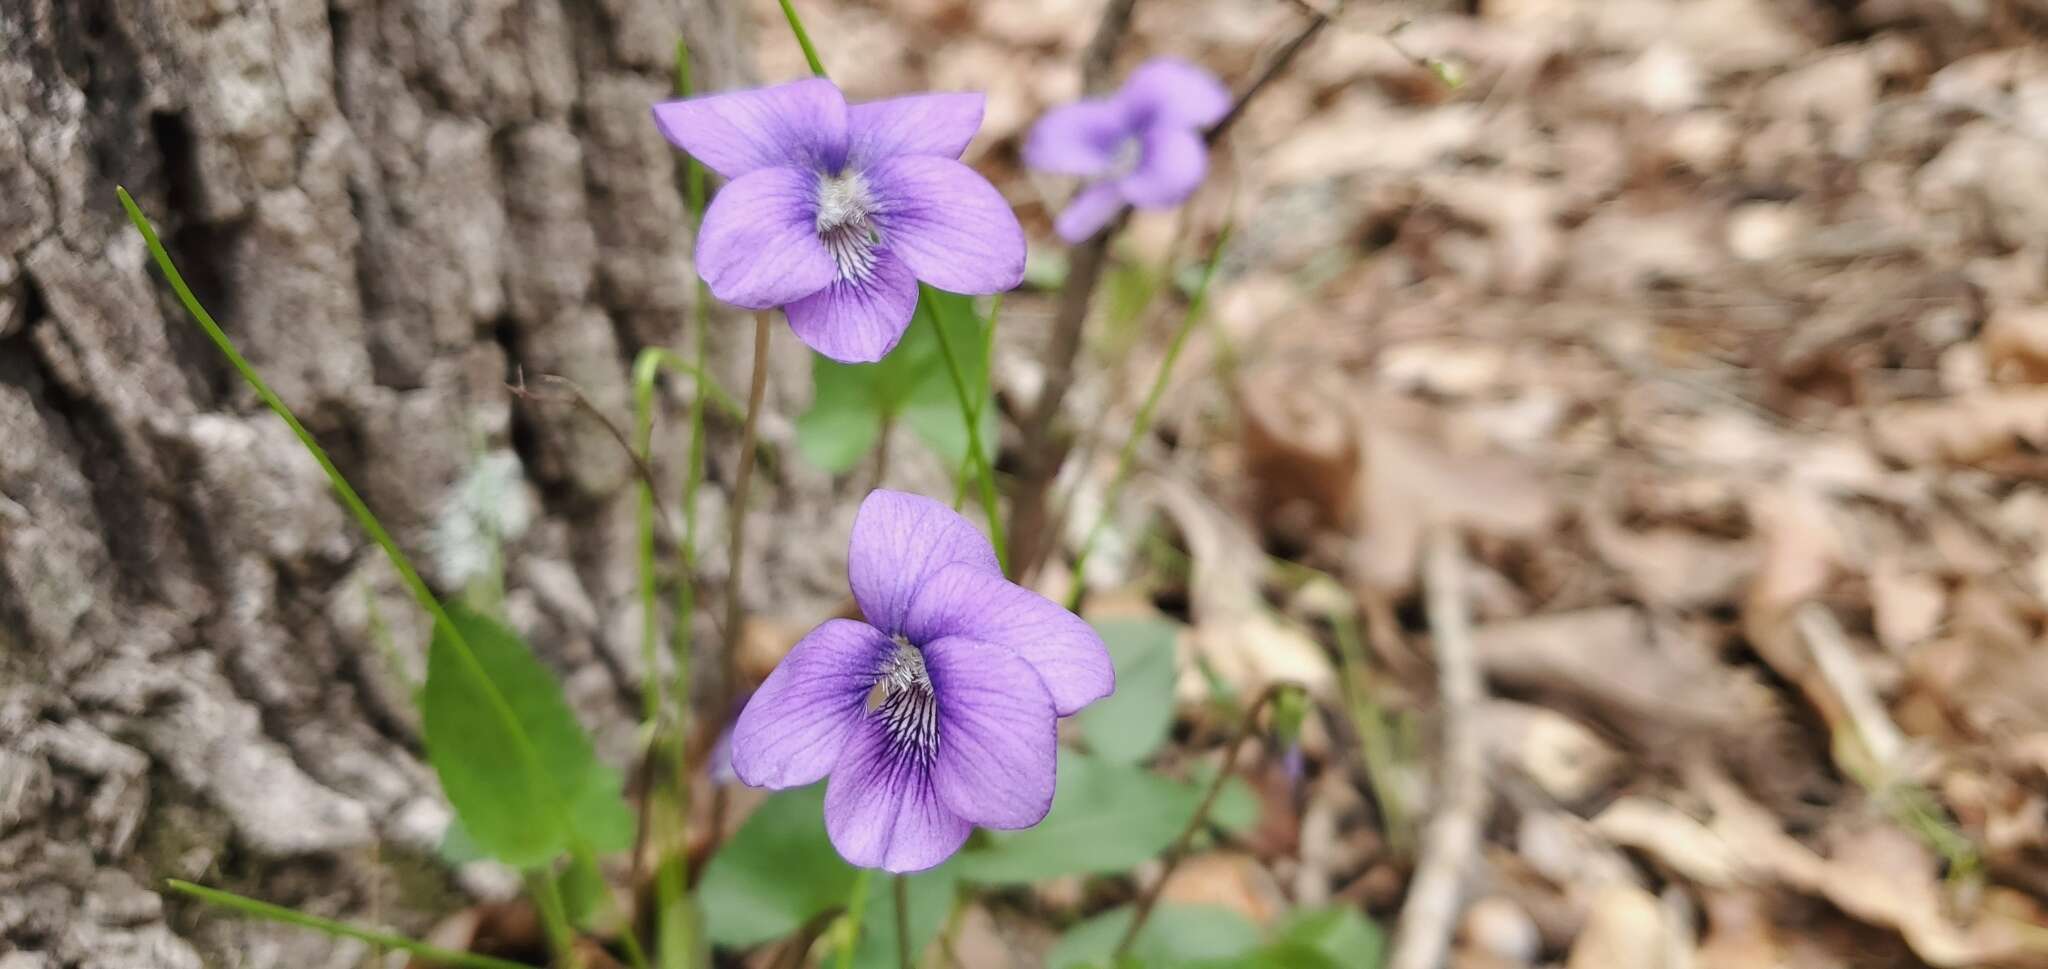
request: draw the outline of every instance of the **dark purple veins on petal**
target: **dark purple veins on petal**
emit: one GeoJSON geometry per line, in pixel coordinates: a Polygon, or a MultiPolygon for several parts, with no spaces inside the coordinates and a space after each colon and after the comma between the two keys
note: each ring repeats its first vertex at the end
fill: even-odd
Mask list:
{"type": "Polygon", "coordinates": [[[883,722],[895,751],[922,764],[929,764],[938,750],[938,702],[921,650],[898,637],[895,650],[884,663],[868,696],[866,711],[883,722]]]}

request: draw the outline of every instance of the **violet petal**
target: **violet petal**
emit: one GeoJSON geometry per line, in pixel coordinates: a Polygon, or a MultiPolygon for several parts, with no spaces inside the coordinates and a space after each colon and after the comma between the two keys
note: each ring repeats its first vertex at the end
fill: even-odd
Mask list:
{"type": "Polygon", "coordinates": [[[938,797],[929,768],[914,752],[897,748],[880,718],[866,717],[848,737],[827,786],[824,810],[827,832],[835,848],[851,864],[905,874],[935,867],[959,849],[973,827],[947,809],[938,797]]]}
{"type": "Polygon", "coordinates": [[[1177,58],[1158,58],[1147,62],[1131,72],[1116,98],[1129,112],[1132,119],[1142,126],[1166,125],[1190,128],[1204,128],[1217,122],[1229,111],[1231,93],[1207,70],[1177,58]]]}
{"type": "Polygon", "coordinates": [[[901,630],[912,642],[930,643],[949,636],[959,636],[1008,648],[1036,671],[1053,699],[1057,714],[1067,716],[1114,691],[1114,668],[1104,642],[1090,625],[1059,605],[994,573],[958,564],[939,570],[916,591],[901,630]]]}
{"type": "Polygon", "coordinates": [[[1111,221],[1127,204],[1116,181],[1103,181],[1084,187],[1055,218],[1055,232],[1067,243],[1076,245],[1092,237],[1111,221]]]}
{"type": "Polygon", "coordinates": [[[931,155],[958,159],[980,128],[985,108],[985,95],[977,93],[928,93],[851,105],[849,109],[849,164],[859,169],[883,158],[898,155],[931,155]]]}
{"type": "Polygon", "coordinates": [[[742,781],[752,786],[781,789],[815,782],[832,770],[851,731],[864,720],[864,703],[880,666],[895,646],[887,636],[862,622],[832,618],[804,637],[772,672],[744,708],[732,730],[732,766],[742,781]]]}
{"type": "Polygon", "coordinates": [[[1055,786],[1057,727],[1052,699],[1035,671],[1008,648],[951,636],[925,644],[922,654],[938,700],[938,743],[931,776],[942,803],[956,815],[973,824],[1000,829],[1025,828],[1040,822],[1050,809],[1055,786]]]}
{"type": "Polygon", "coordinates": [[[1009,291],[1022,281],[1026,248],[1025,235],[1011,207],[991,184],[971,168],[953,159],[924,155],[904,155],[881,160],[865,171],[879,209],[874,221],[882,230],[886,246],[907,264],[919,280],[948,291],[967,294],[988,294],[1009,291]]]}
{"type": "Polygon", "coordinates": [[[763,310],[789,303],[819,291],[837,278],[837,264],[818,236],[815,226],[816,175],[794,168],[766,168],[739,177],[720,190],[707,208],[695,251],[698,270],[718,299],[743,307],[763,310]]]}
{"type": "Polygon", "coordinates": [[[1122,106],[1109,99],[1090,99],[1052,109],[1033,126],[1023,151],[1024,160],[1030,168],[1049,173],[1092,177],[1108,173],[1114,164],[1119,147],[1135,133],[1122,106]]]}
{"type": "Polygon", "coordinates": [[[1201,183],[1207,169],[1207,150],[1199,135],[1190,130],[1164,127],[1147,130],[1143,138],[1139,166],[1119,182],[1122,195],[1134,205],[1150,208],[1169,207],[1186,200],[1201,183]]]}
{"type": "Polygon", "coordinates": [[[810,78],[773,86],[662,102],[653,106],[655,121],[666,137],[712,170],[730,179],[769,167],[793,167],[816,171],[836,169],[845,160],[848,128],[848,108],[840,91],[829,80],[810,78]]]}
{"type": "Polygon", "coordinates": [[[785,312],[792,328],[804,343],[822,355],[844,363],[870,363],[882,359],[899,342],[911,322],[918,296],[917,281],[907,266],[891,252],[880,249],[865,279],[838,279],[813,294],[786,305],[785,312]]]}
{"type": "Polygon", "coordinates": [[[913,595],[934,572],[957,563],[963,569],[1001,579],[1001,566],[989,540],[961,515],[933,498],[880,489],[869,492],[857,512],[849,545],[848,573],[852,594],[869,622],[887,634],[901,633],[913,595]]]}

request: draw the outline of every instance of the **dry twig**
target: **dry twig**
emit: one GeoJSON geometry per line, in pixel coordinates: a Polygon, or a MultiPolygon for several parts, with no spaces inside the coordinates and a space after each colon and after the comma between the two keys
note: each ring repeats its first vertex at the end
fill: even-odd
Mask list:
{"type": "MultiPolygon", "coordinates": [[[[1065,397],[1073,384],[1082,335],[1093,296],[1108,261],[1110,242],[1128,221],[1128,210],[1072,251],[1053,326],[1044,387],[1021,425],[1023,442],[1019,486],[1013,498],[1008,530],[1011,544],[1011,572],[1022,578],[1033,574],[1057,542],[1050,533],[1049,491],[1072,443],[1057,434],[1055,425],[1065,397]]],[[[1205,133],[1205,142],[1213,147],[1242,116],[1252,100],[1270,85],[1330,22],[1330,14],[1318,11],[1300,31],[1284,43],[1250,84],[1233,101],[1223,118],[1205,133]]],[[[1092,92],[1102,88],[1115,51],[1128,29],[1134,0],[1112,0],[1084,56],[1084,86],[1092,92]]]]}
{"type": "Polygon", "coordinates": [[[1443,741],[1439,784],[1443,795],[1423,839],[1418,865],[1396,928],[1388,969],[1439,969],[1444,963],[1461,905],[1462,881],[1477,850],[1492,796],[1485,775],[1485,755],[1477,718],[1485,694],[1473,645],[1465,584],[1466,572],[1460,536],[1450,527],[1440,527],[1432,536],[1425,564],[1426,607],[1437,665],[1443,723],[1443,741]]]}

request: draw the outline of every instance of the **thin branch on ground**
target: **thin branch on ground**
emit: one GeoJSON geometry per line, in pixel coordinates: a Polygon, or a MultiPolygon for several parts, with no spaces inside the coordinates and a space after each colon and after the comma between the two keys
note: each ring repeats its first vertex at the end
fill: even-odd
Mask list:
{"type": "Polygon", "coordinates": [[[1387,969],[1442,969],[1462,905],[1463,884],[1477,852],[1492,798],[1485,772],[1485,753],[1477,719],[1485,694],[1472,639],[1462,538],[1452,529],[1440,526],[1430,538],[1425,565],[1426,609],[1437,666],[1443,731],[1439,789],[1442,793],[1423,838],[1417,868],[1395,930],[1387,969]]]}
{"type": "Polygon", "coordinates": [[[1163,867],[1157,880],[1138,897],[1131,920],[1112,953],[1111,962],[1118,965],[1134,943],[1156,906],[1165,887],[1186,855],[1195,837],[1205,825],[1211,810],[1225,785],[1234,774],[1243,749],[1258,730],[1258,718],[1268,705],[1285,690],[1301,690],[1300,685],[1292,682],[1274,682],[1265,687],[1246,710],[1239,724],[1237,734],[1226,751],[1225,758],[1187,823],[1161,857],[1163,867]]]}

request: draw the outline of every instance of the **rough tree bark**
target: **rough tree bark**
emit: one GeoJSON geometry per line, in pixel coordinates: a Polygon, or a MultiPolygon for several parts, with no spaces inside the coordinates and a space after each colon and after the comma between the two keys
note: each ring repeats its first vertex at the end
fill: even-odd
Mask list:
{"type": "MultiPolygon", "coordinates": [[[[609,758],[628,756],[639,662],[631,564],[630,466],[612,440],[572,408],[516,402],[504,384],[516,374],[565,374],[623,422],[629,359],[644,344],[684,345],[691,281],[676,158],[648,121],[647,106],[669,90],[674,41],[690,36],[703,79],[729,83],[741,75],[735,5],[714,0],[0,0],[0,967],[350,966],[363,947],[204,911],[153,890],[166,875],[211,882],[288,904],[417,930],[492,879],[449,872],[433,851],[448,816],[421,753],[404,670],[417,674],[425,627],[380,557],[339,510],[316,467],[216,356],[170,298],[112,195],[124,183],[157,222],[202,298],[334,455],[439,589],[456,591],[476,568],[454,519],[478,467],[510,469],[508,503],[531,506],[532,525],[505,550],[506,610],[556,670],[609,758]]],[[[793,612],[837,594],[830,547],[777,538],[844,531],[848,502],[816,500],[831,485],[771,461],[747,597],[793,612]]],[[[781,339],[766,434],[773,448],[803,382],[800,348],[781,339]]],[[[745,386],[746,329],[714,322],[715,370],[729,386],[745,386]]],[[[728,431],[705,495],[707,526],[718,529],[732,457],[728,431]]],[[[706,542],[710,582],[724,571],[719,542],[706,542]]],[[[672,403],[666,453],[680,454],[672,403]]]]}

